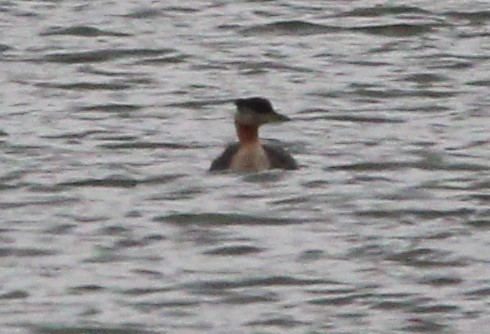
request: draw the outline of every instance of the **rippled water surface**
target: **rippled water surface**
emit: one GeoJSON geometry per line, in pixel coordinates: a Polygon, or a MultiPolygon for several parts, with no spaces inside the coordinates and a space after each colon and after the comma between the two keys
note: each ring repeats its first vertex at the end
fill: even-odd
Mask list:
{"type": "Polygon", "coordinates": [[[488,1],[141,1],[5,1],[0,3],[0,333],[70,334],[95,333],[487,333],[490,323],[490,92],[490,9],[488,1]],[[232,99],[257,95],[269,98],[277,109],[295,120],[284,125],[263,127],[261,137],[284,145],[300,163],[302,169],[293,172],[273,171],[255,174],[209,174],[209,164],[234,137],[232,99]]]}

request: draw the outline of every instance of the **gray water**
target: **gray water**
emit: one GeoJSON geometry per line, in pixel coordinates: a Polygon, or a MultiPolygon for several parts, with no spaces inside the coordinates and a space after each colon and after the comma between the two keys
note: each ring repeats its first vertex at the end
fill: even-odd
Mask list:
{"type": "Polygon", "coordinates": [[[190,333],[487,333],[490,325],[490,111],[490,6],[488,1],[176,1],[8,1],[0,1],[0,333],[71,334],[190,333]],[[235,138],[232,116],[234,98],[260,95],[269,98],[277,109],[295,120],[279,126],[265,126],[260,133],[264,139],[278,142],[293,154],[302,167],[298,172],[271,171],[255,174],[208,174],[209,163],[235,138]]]}

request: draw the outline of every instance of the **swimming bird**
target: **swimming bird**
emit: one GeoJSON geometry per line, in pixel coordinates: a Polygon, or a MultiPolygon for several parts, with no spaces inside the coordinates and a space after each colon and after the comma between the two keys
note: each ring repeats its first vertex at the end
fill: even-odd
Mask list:
{"type": "Polygon", "coordinates": [[[260,97],[245,98],[234,100],[237,110],[234,116],[236,130],[239,141],[228,146],[223,153],[212,162],[210,169],[211,171],[224,170],[229,170],[241,172],[252,171],[261,171],[269,169],[280,169],[293,170],[298,168],[296,161],[287,151],[280,147],[275,145],[261,144],[258,135],[258,129],[262,124],[283,122],[291,120],[287,116],[277,113],[273,108],[271,103],[268,99],[260,97]]]}

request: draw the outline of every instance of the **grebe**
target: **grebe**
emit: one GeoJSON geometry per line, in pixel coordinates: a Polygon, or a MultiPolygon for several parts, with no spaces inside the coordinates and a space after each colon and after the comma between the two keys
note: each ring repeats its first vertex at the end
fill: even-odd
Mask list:
{"type": "Polygon", "coordinates": [[[259,171],[278,168],[281,169],[293,170],[298,168],[297,163],[291,155],[279,146],[268,145],[260,143],[258,135],[258,129],[260,125],[268,123],[273,123],[289,121],[289,117],[279,114],[275,112],[270,101],[264,98],[258,97],[239,99],[233,101],[237,108],[235,115],[235,125],[239,142],[229,145],[221,155],[212,162],[210,169],[212,171],[221,170],[244,171],[259,171]]]}

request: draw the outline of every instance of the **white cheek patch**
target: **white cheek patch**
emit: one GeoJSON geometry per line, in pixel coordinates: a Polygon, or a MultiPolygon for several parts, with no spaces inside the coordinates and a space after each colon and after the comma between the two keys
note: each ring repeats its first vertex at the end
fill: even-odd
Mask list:
{"type": "Polygon", "coordinates": [[[250,125],[256,124],[261,121],[258,119],[253,111],[247,108],[245,108],[241,107],[235,114],[235,120],[241,124],[250,125]]]}

